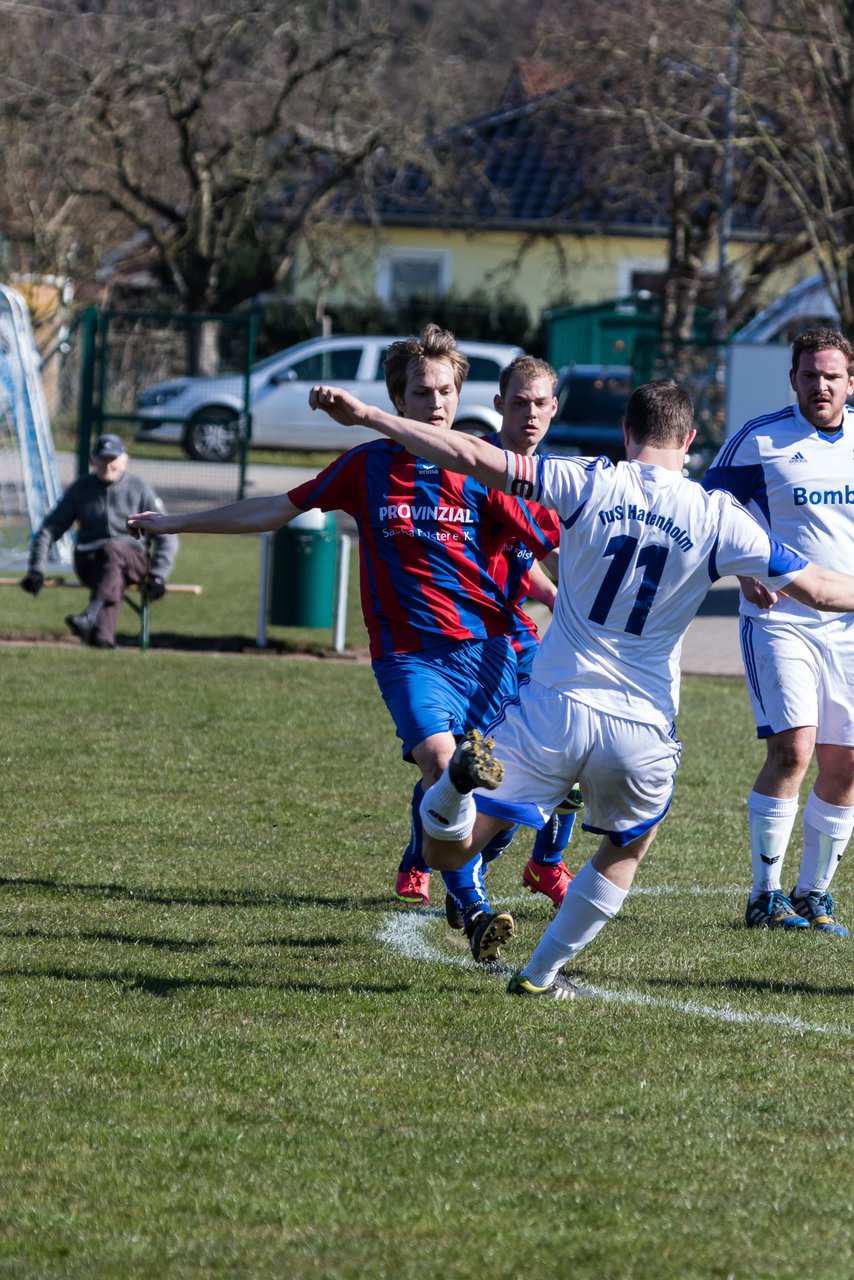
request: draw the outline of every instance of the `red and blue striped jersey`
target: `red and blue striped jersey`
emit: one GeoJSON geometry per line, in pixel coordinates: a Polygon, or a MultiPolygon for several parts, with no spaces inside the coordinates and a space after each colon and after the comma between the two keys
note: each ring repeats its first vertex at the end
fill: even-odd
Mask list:
{"type": "Polygon", "coordinates": [[[505,545],[521,542],[539,559],[546,555],[554,543],[540,527],[530,505],[411,455],[395,442],[382,440],[362,445],[341,456],[312,479],[290,490],[287,497],[300,509],[342,510],[354,518],[359,533],[361,602],[373,658],[418,651],[449,641],[479,640],[514,631],[514,608],[489,572],[505,545]]]}

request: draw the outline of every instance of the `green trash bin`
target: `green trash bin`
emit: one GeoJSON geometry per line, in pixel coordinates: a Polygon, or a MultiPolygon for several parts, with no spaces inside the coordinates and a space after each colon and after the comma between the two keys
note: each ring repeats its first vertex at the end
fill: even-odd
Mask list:
{"type": "Polygon", "coordinates": [[[337,545],[335,514],[312,509],[298,516],[274,534],[273,539],[268,618],[270,622],[277,625],[324,628],[332,625],[337,545]]]}

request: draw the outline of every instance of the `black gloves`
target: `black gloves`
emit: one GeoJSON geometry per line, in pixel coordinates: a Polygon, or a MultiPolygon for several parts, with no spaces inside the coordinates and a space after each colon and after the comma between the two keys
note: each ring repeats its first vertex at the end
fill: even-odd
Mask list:
{"type": "Polygon", "coordinates": [[[153,574],[148,576],[144,584],[144,590],[150,602],[158,600],[162,598],[166,591],[166,584],[163,578],[158,575],[153,574]]]}
{"type": "Polygon", "coordinates": [[[41,571],[30,569],[20,583],[21,588],[34,596],[38,595],[44,584],[44,575],[41,571]]]}

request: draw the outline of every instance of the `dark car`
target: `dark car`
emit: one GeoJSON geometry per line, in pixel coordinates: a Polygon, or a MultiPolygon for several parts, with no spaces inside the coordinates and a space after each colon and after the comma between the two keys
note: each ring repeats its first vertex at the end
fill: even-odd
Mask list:
{"type": "Polygon", "coordinates": [[[558,405],[556,414],[541,447],[541,452],[568,455],[595,456],[605,455],[615,462],[625,458],[622,422],[632,389],[632,368],[628,366],[582,365],[565,366],[561,371],[555,389],[558,405]]]}

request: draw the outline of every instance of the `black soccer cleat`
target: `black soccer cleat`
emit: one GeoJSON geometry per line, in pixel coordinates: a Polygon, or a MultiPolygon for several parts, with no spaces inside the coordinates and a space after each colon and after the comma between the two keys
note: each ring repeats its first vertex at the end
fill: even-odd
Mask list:
{"type": "Polygon", "coordinates": [[[508,913],[493,914],[487,911],[483,911],[476,914],[466,925],[466,933],[474,960],[479,963],[492,963],[500,958],[501,946],[515,935],[515,923],[512,916],[508,913]]]}
{"type": "Polygon", "coordinates": [[[456,791],[461,794],[467,794],[479,786],[492,791],[499,786],[504,776],[504,765],[493,756],[494,742],[491,738],[484,738],[478,730],[470,730],[457,745],[448,766],[450,780],[456,791]]]}
{"type": "Polygon", "coordinates": [[[462,931],[465,926],[463,914],[454,898],[450,893],[446,893],[445,902],[445,915],[447,924],[452,929],[458,931],[462,931]]]}
{"type": "Polygon", "coordinates": [[[517,972],[511,977],[507,989],[509,994],[529,999],[573,1000],[590,994],[587,989],[571,981],[559,973],[551,984],[541,987],[536,986],[527,979],[523,977],[521,972],[517,972]]]}

